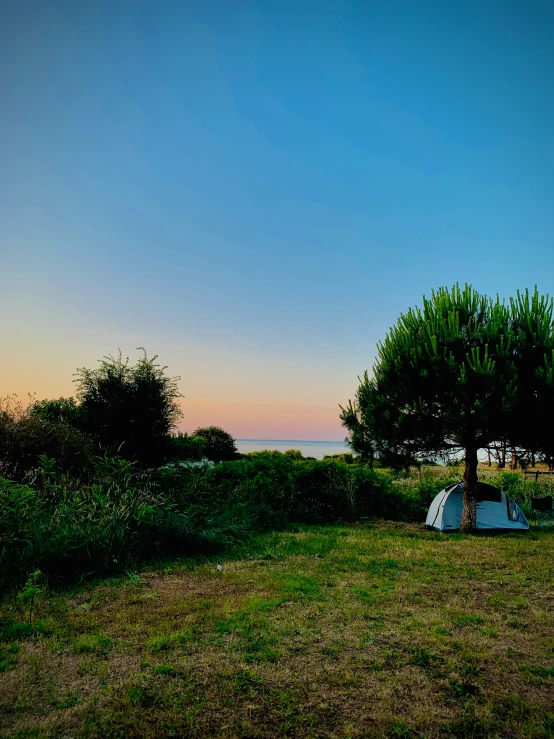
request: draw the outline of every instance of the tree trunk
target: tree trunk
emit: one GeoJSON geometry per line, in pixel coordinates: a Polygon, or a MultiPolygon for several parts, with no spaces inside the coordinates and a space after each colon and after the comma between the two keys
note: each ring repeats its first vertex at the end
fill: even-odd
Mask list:
{"type": "Polygon", "coordinates": [[[477,454],[477,449],[466,449],[464,477],[463,488],[464,488],[463,507],[461,523],[461,530],[467,532],[476,530],[477,526],[477,504],[476,497],[478,476],[477,478],[477,467],[478,463],[477,454]]]}

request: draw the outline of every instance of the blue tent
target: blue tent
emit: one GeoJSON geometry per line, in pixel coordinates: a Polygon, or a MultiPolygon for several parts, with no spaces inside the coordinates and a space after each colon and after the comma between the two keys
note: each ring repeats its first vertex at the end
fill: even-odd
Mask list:
{"type": "MultiPolygon", "coordinates": [[[[477,528],[492,530],[515,530],[526,531],[530,528],[527,519],[515,501],[502,491],[494,486],[479,482],[477,488],[477,528]]],[[[437,531],[455,531],[460,529],[463,504],[463,484],[459,482],[447,487],[437,495],[431,504],[427,515],[426,526],[437,531]]]]}

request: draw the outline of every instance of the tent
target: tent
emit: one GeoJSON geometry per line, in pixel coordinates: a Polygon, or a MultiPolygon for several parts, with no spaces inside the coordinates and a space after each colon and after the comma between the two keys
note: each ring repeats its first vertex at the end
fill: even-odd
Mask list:
{"type": "MultiPolygon", "coordinates": [[[[513,499],[499,489],[488,484],[479,482],[477,486],[477,528],[491,530],[514,530],[527,531],[529,527],[526,517],[513,499]]],[[[447,487],[435,497],[428,511],[426,522],[426,527],[439,531],[455,531],[460,529],[463,504],[463,484],[459,482],[447,487]]]]}

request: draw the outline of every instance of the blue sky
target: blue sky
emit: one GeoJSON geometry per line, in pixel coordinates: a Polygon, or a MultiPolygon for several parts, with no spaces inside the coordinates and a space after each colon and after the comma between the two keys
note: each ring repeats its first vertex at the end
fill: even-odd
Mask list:
{"type": "Polygon", "coordinates": [[[3,104],[0,126],[1,306],[5,320],[0,330],[8,355],[0,374],[0,393],[34,391],[40,396],[72,393],[71,372],[120,347],[128,354],[143,345],[183,378],[185,429],[198,421],[224,424],[239,437],[342,438],[336,407],[354,394],[357,375],[372,364],[376,344],[403,311],[437,286],[468,281],[483,292],[508,296],[530,285],[554,293],[554,105],[551,86],[554,63],[554,6],[546,2],[325,1],[201,2],[29,2],[5,2],[0,41],[0,80],[3,104]]]}

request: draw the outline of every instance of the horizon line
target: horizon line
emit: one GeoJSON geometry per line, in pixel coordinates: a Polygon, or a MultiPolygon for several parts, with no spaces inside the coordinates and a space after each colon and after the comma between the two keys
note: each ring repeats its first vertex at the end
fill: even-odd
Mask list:
{"type": "Polygon", "coordinates": [[[318,443],[347,443],[343,440],[325,440],[303,439],[281,439],[259,438],[236,438],[235,441],[269,441],[294,442],[303,443],[307,442],[318,443]]]}

